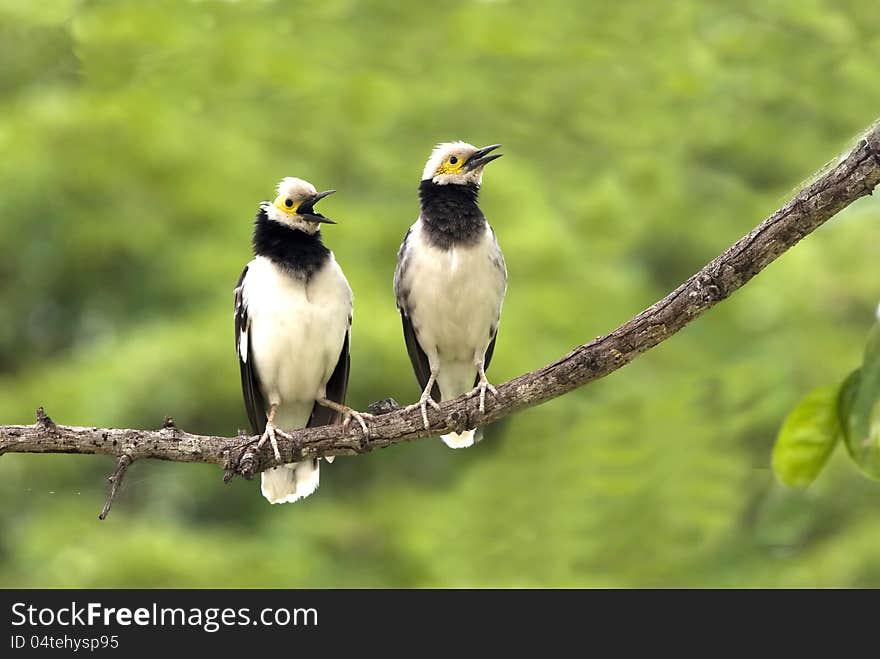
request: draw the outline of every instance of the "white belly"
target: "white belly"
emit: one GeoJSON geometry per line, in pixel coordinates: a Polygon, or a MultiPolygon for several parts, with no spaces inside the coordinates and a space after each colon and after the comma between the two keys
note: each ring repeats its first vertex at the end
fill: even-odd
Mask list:
{"type": "MultiPolygon", "coordinates": [[[[441,365],[456,363],[472,367],[476,358],[482,358],[499,320],[506,284],[504,272],[493,257],[496,249],[494,239],[488,226],[482,239],[474,245],[455,247],[449,250],[438,249],[425,240],[418,222],[410,235],[411,245],[403,285],[408,291],[409,315],[413,323],[419,343],[430,359],[435,357],[441,365]]],[[[468,376],[473,380],[473,367],[468,376]]]]}
{"type": "Polygon", "coordinates": [[[315,400],[324,396],[326,385],[339,360],[352,308],[351,291],[340,268],[332,258],[321,270],[313,275],[308,284],[292,277],[263,257],[257,257],[249,265],[244,288],[245,302],[250,320],[250,337],[254,362],[264,395],[268,403],[279,405],[278,425],[283,428],[303,427],[307,422],[315,400]]]}

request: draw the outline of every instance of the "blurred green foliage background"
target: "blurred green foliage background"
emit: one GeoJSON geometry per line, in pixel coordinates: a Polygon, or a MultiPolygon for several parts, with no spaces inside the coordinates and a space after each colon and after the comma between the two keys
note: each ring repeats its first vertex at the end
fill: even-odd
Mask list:
{"type": "MultiPolygon", "coordinates": [[[[0,423],[30,423],[40,403],[59,423],[156,428],[167,413],[190,432],[232,434],[245,425],[232,339],[232,288],[250,253],[251,222],[257,206],[287,174],[340,190],[322,209],[340,224],[323,232],[351,281],[356,296],[350,403],[359,408],[386,395],[410,403],[417,395],[390,285],[399,241],[417,213],[416,187],[429,150],[437,141],[503,142],[506,156],[487,170],[481,202],[504,248],[511,279],[490,379],[498,383],[554,360],[575,345],[612,329],[661,296],[759,222],[880,114],[880,19],[875,0],[698,2],[453,1],[442,4],[329,0],[306,2],[0,2],[0,423]]],[[[0,586],[880,586],[880,486],[861,477],[841,450],[811,488],[796,492],[776,484],[769,468],[773,438],[787,410],[813,386],[840,379],[858,364],[879,295],[880,202],[865,198],[785,255],[740,292],[672,339],[605,380],[502,422],[474,450],[450,451],[437,440],[421,441],[324,466],[319,493],[300,504],[270,507],[253,481],[223,485],[217,467],[148,462],[134,464],[107,522],[97,520],[114,460],[101,457],[11,455],[0,457],[0,586]]]]}

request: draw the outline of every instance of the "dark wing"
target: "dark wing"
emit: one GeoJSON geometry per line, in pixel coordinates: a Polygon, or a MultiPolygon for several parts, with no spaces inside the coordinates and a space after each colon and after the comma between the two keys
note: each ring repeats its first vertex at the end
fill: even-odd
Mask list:
{"type": "Polygon", "coordinates": [[[234,292],[235,296],[234,316],[235,324],[235,346],[240,368],[242,390],[249,423],[254,434],[260,435],[265,431],[266,417],[266,403],[263,397],[261,387],[254,364],[249,332],[250,324],[244,300],[243,291],[244,281],[249,268],[245,267],[239,279],[234,292]]]}
{"type": "MultiPolygon", "coordinates": [[[[404,336],[409,357],[415,374],[419,383],[421,390],[426,386],[430,376],[430,367],[428,358],[418,342],[412,322],[405,312],[401,309],[401,314],[404,336]]],[[[440,393],[438,384],[435,382],[431,391],[431,396],[435,401],[440,402],[440,393]]]]}
{"type": "MultiPolygon", "coordinates": [[[[350,327],[351,319],[349,319],[349,329],[346,333],[341,352],[337,364],[326,385],[326,398],[340,404],[345,404],[350,368],[350,352],[349,348],[350,338],[350,327]]],[[[340,413],[315,403],[307,427],[312,427],[335,424],[341,421],[340,413]]]]}
{"type": "MultiPolygon", "coordinates": [[[[496,341],[497,337],[497,327],[488,346],[484,356],[484,371],[488,370],[494,351],[496,341]]],[[[475,377],[475,382],[474,386],[476,386],[479,381],[479,374],[475,377]]]]}
{"type": "MultiPolygon", "coordinates": [[[[394,289],[398,307],[401,316],[405,341],[409,357],[415,374],[421,389],[424,390],[430,376],[430,367],[428,358],[418,342],[413,324],[408,314],[408,291],[403,282],[407,264],[407,242],[411,234],[411,228],[405,236],[398,253],[398,260],[394,278],[394,289]]],[[[435,383],[431,392],[432,398],[436,401],[440,402],[440,393],[439,386],[435,383]]]]}
{"type": "MultiPolygon", "coordinates": [[[[501,296],[503,297],[506,291],[507,275],[506,265],[501,250],[494,232],[490,227],[494,245],[493,253],[491,258],[497,272],[501,286],[501,296]]],[[[488,369],[493,355],[497,337],[498,326],[497,324],[500,319],[496,319],[496,323],[492,330],[492,337],[484,355],[484,371],[488,369]]],[[[475,379],[475,387],[479,380],[479,374],[475,379]]]]}

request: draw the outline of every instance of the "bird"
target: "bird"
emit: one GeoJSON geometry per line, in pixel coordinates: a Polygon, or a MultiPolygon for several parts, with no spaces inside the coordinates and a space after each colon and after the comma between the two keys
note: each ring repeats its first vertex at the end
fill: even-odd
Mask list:
{"type": "MultiPolygon", "coordinates": [[[[422,393],[418,401],[406,409],[419,407],[425,429],[429,429],[427,406],[440,410],[439,402],[452,399],[470,391],[478,391],[480,412],[484,412],[487,390],[497,397],[497,389],[487,380],[486,372],[493,355],[507,281],[506,264],[495,234],[478,205],[478,197],[485,165],[503,155],[493,152],[502,145],[496,144],[480,148],[461,141],[440,143],[433,150],[424,168],[419,188],[420,215],[405,235],[399,250],[393,284],[407,351],[422,393]]],[[[467,448],[481,439],[479,431],[471,429],[461,433],[453,432],[440,437],[449,448],[467,448]]]]}
{"type": "Polygon", "coordinates": [[[245,267],[234,290],[235,345],[239,363],[244,404],[253,434],[259,435],[258,450],[270,441],[278,465],[261,472],[261,492],[271,504],[294,502],[312,494],[319,485],[319,463],[317,457],[282,465],[276,437],[289,437],[286,431],[342,422],[345,428],[352,417],[357,419],[366,437],[368,430],[363,416],[345,405],[350,367],[350,335],[353,306],[352,290],[333,253],[323,244],[320,225],[336,223],[313,209],[316,203],[336,191],[318,192],[311,182],[288,176],[278,184],[275,200],[261,202],[254,222],[253,243],[254,257],[245,267]]]}

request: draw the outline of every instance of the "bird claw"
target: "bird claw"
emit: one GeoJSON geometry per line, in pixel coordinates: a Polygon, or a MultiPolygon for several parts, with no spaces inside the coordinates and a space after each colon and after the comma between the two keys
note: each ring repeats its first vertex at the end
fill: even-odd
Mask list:
{"type": "MultiPolygon", "coordinates": [[[[353,418],[359,423],[362,432],[361,437],[359,442],[361,450],[367,450],[370,441],[371,433],[365,419],[371,419],[374,415],[370,413],[362,413],[352,409],[349,413],[345,414],[342,425],[343,434],[347,433],[347,428],[353,418]]],[[[332,461],[333,456],[329,456],[328,461],[332,461]]]]}
{"type": "Polygon", "coordinates": [[[498,394],[497,389],[483,376],[477,385],[474,389],[475,391],[479,390],[479,410],[481,414],[485,413],[485,406],[486,390],[490,391],[497,399],[498,394]]]}
{"type": "Polygon", "coordinates": [[[441,409],[440,405],[430,396],[430,393],[424,393],[419,397],[419,401],[404,408],[407,410],[419,409],[421,413],[424,429],[427,430],[430,428],[430,424],[427,413],[427,406],[431,405],[435,410],[440,411],[441,409]]]}
{"type": "Polygon", "coordinates": [[[437,412],[441,411],[441,406],[431,397],[429,396],[420,401],[420,405],[422,413],[423,421],[425,429],[428,429],[430,425],[428,421],[427,414],[427,405],[431,405],[437,412]]]}
{"type": "Polygon", "coordinates": [[[359,412],[343,404],[324,398],[317,400],[317,403],[322,406],[335,411],[343,415],[342,428],[344,434],[347,431],[351,418],[355,418],[358,422],[362,430],[364,439],[368,439],[370,434],[365,418],[373,418],[372,414],[359,412]]]}
{"type": "Polygon", "coordinates": [[[280,436],[285,439],[290,439],[290,436],[286,433],[278,429],[271,423],[267,423],[266,428],[257,445],[257,450],[260,450],[268,440],[271,444],[275,458],[279,464],[282,460],[279,449],[276,436],[280,436]]]}
{"type": "Polygon", "coordinates": [[[373,418],[373,415],[369,413],[362,413],[350,408],[349,408],[343,413],[344,415],[342,426],[343,433],[346,433],[351,420],[353,417],[360,425],[364,439],[369,439],[370,435],[370,432],[367,424],[365,418],[373,418]]]}

